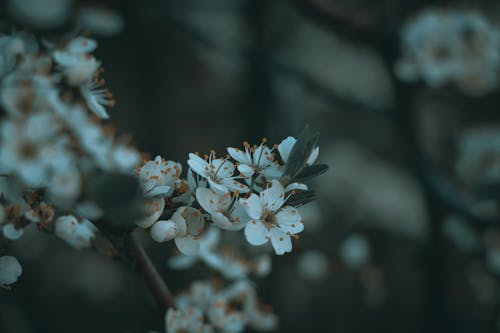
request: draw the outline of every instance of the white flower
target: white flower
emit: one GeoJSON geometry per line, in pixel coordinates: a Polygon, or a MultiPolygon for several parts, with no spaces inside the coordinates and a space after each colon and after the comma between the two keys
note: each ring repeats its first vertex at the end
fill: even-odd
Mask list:
{"type": "Polygon", "coordinates": [[[275,250],[276,254],[281,255],[292,250],[292,245],[290,236],[301,232],[304,228],[303,221],[297,210],[293,207],[287,206],[282,207],[285,202],[284,193],[284,189],[278,181],[272,180],[272,186],[260,193],[260,197],[255,194],[246,199],[239,200],[246,209],[248,214],[252,220],[248,222],[245,228],[245,235],[249,243],[253,245],[262,245],[271,240],[272,245],[275,250]]]}
{"type": "Polygon", "coordinates": [[[55,172],[51,175],[48,187],[48,192],[52,201],[61,204],[71,204],[77,199],[80,194],[82,183],[80,172],[75,166],[70,163],[66,163],[54,168],[55,172]]]}
{"type": "Polygon", "coordinates": [[[69,42],[63,50],[55,50],[53,53],[54,60],[62,70],[69,84],[75,86],[80,86],[85,84],[92,80],[100,65],[100,64],[90,53],[97,47],[97,43],[95,40],[83,37],[77,37],[69,42]]]}
{"type": "Polygon", "coordinates": [[[500,65],[500,33],[498,28],[494,26],[481,14],[470,11],[429,9],[423,11],[417,16],[406,23],[402,30],[402,46],[403,56],[395,67],[396,74],[401,80],[413,82],[421,78],[431,87],[437,87],[453,81],[465,93],[471,95],[478,95],[486,93],[494,89],[497,84],[500,65]]]}
{"type": "Polygon", "coordinates": [[[13,69],[18,63],[22,59],[29,55],[34,54],[38,51],[38,46],[36,40],[33,35],[25,32],[19,32],[9,36],[0,36],[0,77],[2,77],[13,69]]]}
{"type": "Polygon", "coordinates": [[[91,78],[85,84],[80,87],[80,91],[89,109],[100,118],[105,119],[110,118],[106,111],[105,106],[114,107],[115,103],[110,92],[107,88],[102,88],[103,82],[91,78]]]}
{"type": "Polygon", "coordinates": [[[261,145],[252,147],[246,142],[244,142],[244,151],[237,148],[228,148],[227,150],[230,156],[240,164],[237,167],[238,171],[247,178],[251,177],[256,174],[261,174],[268,178],[277,178],[282,174],[276,164],[272,150],[265,145],[266,140],[265,139],[261,145]]]}
{"type": "MultiPolygon", "coordinates": [[[[287,162],[290,154],[297,140],[293,137],[290,136],[286,138],[278,145],[278,150],[282,159],[285,163],[287,162]]],[[[307,165],[313,165],[316,160],[319,154],[319,147],[315,147],[312,151],[306,162],[307,165]]]]}
{"type": "Polygon", "coordinates": [[[109,158],[113,145],[113,140],[109,136],[105,135],[103,128],[97,123],[90,118],[90,115],[78,106],[67,109],[64,118],[67,124],[76,136],[79,144],[83,151],[91,155],[94,164],[106,170],[113,170],[113,165],[110,165],[110,161],[113,161],[109,158]]]}
{"type": "Polygon", "coordinates": [[[196,173],[204,178],[206,178],[211,188],[220,193],[235,192],[245,193],[249,191],[247,186],[235,180],[238,177],[233,177],[235,168],[234,164],[226,159],[213,159],[213,153],[208,157],[208,161],[203,159],[195,154],[190,153],[188,163],[191,169],[196,173]]]}
{"type": "Polygon", "coordinates": [[[77,218],[71,215],[65,215],[67,216],[62,216],[57,219],[55,225],[55,234],[59,237],[64,240],[69,244],[78,249],[88,248],[92,246],[92,242],[98,229],[88,220],[84,218],[80,223],[77,218]]]}
{"type": "Polygon", "coordinates": [[[138,170],[139,178],[142,183],[144,194],[149,197],[161,195],[171,195],[174,189],[174,184],[179,178],[183,167],[178,163],[171,161],[167,161],[161,158],[161,156],[157,156],[153,161],[149,161],[143,164],[138,170]]]}
{"type": "Polygon", "coordinates": [[[197,255],[199,252],[199,237],[203,230],[205,221],[200,211],[191,207],[180,207],[169,221],[157,221],[161,224],[157,227],[153,226],[151,233],[156,241],[166,241],[174,238],[175,244],[180,252],[186,255],[197,255]]]}
{"type": "Polygon", "coordinates": [[[54,87],[51,77],[29,73],[28,74],[19,71],[15,71],[6,76],[2,80],[0,95],[0,100],[4,109],[11,115],[16,116],[30,114],[36,112],[52,110],[58,107],[57,102],[58,102],[57,91],[54,87]]]}
{"type": "Polygon", "coordinates": [[[18,261],[15,257],[9,256],[0,256],[0,286],[4,286],[12,284],[16,282],[22,272],[22,268],[18,261]]]}
{"type": "Polygon", "coordinates": [[[132,170],[139,164],[140,160],[140,153],[133,147],[120,143],[114,145],[110,152],[111,164],[115,166],[117,170],[124,172],[128,172],[132,170]]]}
{"type": "Polygon", "coordinates": [[[216,227],[209,227],[199,238],[200,249],[197,256],[178,256],[168,259],[168,266],[173,269],[186,269],[193,266],[199,259],[211,268],[221,273],[227,279],[231,280],[245,278],[254,268],[257,276],[262,276],[270,270],[270,261],[262,260],[262,258],[258,258],[255,264],[248,262],[235,252],[229,251],[222,251],[216,248],[220,240],[220,229],[216,227]]]}
{"type": "Polygon", "coordinates": [[[218,332],[235,333],[244,331],[246,324],[255,330],[264,331],[276,329],[277,319],[275,315],[269,312],[261,312],[254,286],[248,280],[240,280],[221,290],[216,290],[212,282],[204,281],[197,281],[192,284],[189,291],[180,295],[176,298],[176,305],[182,311],[192,311],[193,308],[197,309],[206,316],[211,326],[218,332]]]}
{"type": "Polygon", "coordinates": [[[166,333],[213,333],[214,331],[211,326],[204,323],[204,317],[203,312],[199,309],[195,307],[191,307],[184,309],[180,310],[176,310],[171,308],[167,311],[165,319],[166,323],[166,333]]]}
{"type": "Polygon", "coordinates": [[[248,217],[245,211],[237,199],[232,197],[230,193],[220,194],[211,189],[205,188],[196,188],[196,198],[201,207],[208,213],[209,213],[214,224],[223,229],[236,231],[242,229],[248,220],[248,217]]]}
{"type": "Polygon", "coordinates": [[[201,187],[206,188],[208,185],[204,178],[196,174],[190,169],[188,169],[187,176],[186,180],[182,179],[178,179],[175,183],[175,189],[178,194],[177,196],[172,198],[172,202],[177,204],[181,204],[185,206],[191,206],[195,200],[195,192],[196,188],[201,187]]]}
{"type": "Polygon", "coordinates": [[[61,125],[55,117],[50,113],[40,112],[16,121],[4,120],[0,125],[0,172],[9,173],[16,173],[28,186],[38,186],[47,184],[48,180],[48,175],[55,158],[54,154],[63,152],[57,147],[64,143],[64,138],[57,134],[61,127],[61,125]]]}

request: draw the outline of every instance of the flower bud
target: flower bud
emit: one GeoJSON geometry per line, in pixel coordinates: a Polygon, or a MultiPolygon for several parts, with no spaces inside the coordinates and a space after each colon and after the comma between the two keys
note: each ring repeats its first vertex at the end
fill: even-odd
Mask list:
{"type": "Polygon", "coordinates": [[[172,221],[168,220],[166,221],[159,221],[152,226],[151,231],[151,236],[155,241],[159,242],[163,242],[168,241],[176,237],[177,233],[177,225],[172,221]]]}

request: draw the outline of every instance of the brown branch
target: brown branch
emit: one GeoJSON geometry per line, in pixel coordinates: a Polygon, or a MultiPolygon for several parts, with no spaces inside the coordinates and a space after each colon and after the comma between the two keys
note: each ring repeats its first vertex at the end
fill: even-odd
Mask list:
{"type": "Polygon", "coordinates": [[[144,277],[150,290],[158,302],[164,310],[174,306],[174,302],[173,297],[167,286],[155,267],[138,239],[137,235],[132,231],[125,239],[125,250],[129,256],[137,266],[144,277]]]}

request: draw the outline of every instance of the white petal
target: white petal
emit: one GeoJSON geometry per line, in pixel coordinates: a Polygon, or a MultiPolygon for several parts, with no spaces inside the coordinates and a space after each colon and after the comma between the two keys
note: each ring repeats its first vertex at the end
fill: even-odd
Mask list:
{"type": "Polygon", "coordinates": [[[273,163],[271,164],[270,164],[262,170],[262,175],[269,179],[276,179],[282,176],[282,171],[278,166],[273,163]]]}
{"type": "Polygon", "coordinates": [[[278,146],[278,150],[282,159],[285,163],[287,162],[291,151],[296,141],[296,139],[290,136],[289,136],[281,142],[278,146]]]}
{"type": "Polygon", "coordinates": [[[74,66],[78,64],[78,58],[74,55],[64,51],[56,51],[52,54],[54,59],[57,64],[65,67],[74,66]]]}
{"type": "Polygon", "coordinates": [[[73,54],[83,54],[91,52],[97,47],[97,42],[93,39],[82,37],[78,37],[74,39],[68,44],[68,51],[73,54]]]}
{"type": "Polygon", "coordinates": [[[232,231],[237,231],[243,229],[246,223],[246,221],[242,221],[240,218],[240,221],[234,222],[230,220],[223,214],[219,212],[218,212],[212,215],[211,216],[214,223],[214,224],[222,229],[232,231]]]}
{"type": "Polygon", "coordinates": [[[257,167],[261,167],[273,163],[273,158],[271,154],[272,153],[270,149],[266,146],[260,145],[260,146],[256,148],[254,153],[253,154],[253,165],[257,167]]]}
{"type": "Polygon", "coordinates": [[[247,223],[244,231],[247,241],[251,244],[256,246],[265,244],[268,240],[268,234],[269,234],[268,230],[263,223],[259,220],[252,220],[247,223]]]}
{"type": "Polygon", "coordinates": [[[194,236],[199,236],[203,230],[204,226],[204,218],[200,211],[194,208],[190,207],[183,207],[181,211],[182,216],[185,220],[187,229],[187,234],[194,236]]]}
{"type": "Polygon", "coordinates": [[[151,226],[155,222],[159,219],[164,210],[165,202],[163,198],[149,198],[145,203],[146,217],[136,223],[139,226],[143,228],[147,228],[151,226]]]}
{"type": "Polygon", "coordinates": [[[175,240],[176,245],[179,251],[184,254],[187,255],[193,256],[198,254],[199,252],[199,241],[190,236],[186,236],[188,237],[176,237],[175,240]]]}
{"type": "Polygon", "coordinates": [[[220,184],[216,182],[211,178],[207,178],[209,184],[211,189],[220,194],[225,194],[229,192],[229,189],[224,185],[226,184],[220,184]]]}
{"type": "Polygon", "coordinates": [[[283,205],[284,201],[284,189],[278,180],[273,180],[271,187],[261,192],[260,196],[263,207],[269,209],[273,212],[277,211],[283,205]]]}
{"type": "Polygon", "coordinates": [[[224,184],[226,188],[233,192],[245,193],[249,192],[249,187],[233,179],[229,179],[229,178],[223,180],[223,184],[224,184]]]}
{"type": "Polygon", "coordinates": [[[176,256],[169,259],[168,258],[167,265],[172,269],[179,270],[183,269],[187,269],[193,266],[196,262],[198,258],[195,256],[179,255],[181,256],[176,256]]]}
{"type": "Polygon", "coordinates": [[[187,233],[187,225],[185,220],[183,216],[182,215],[183,209],[186,207],[180,207],[172,217],[171,220],[176,223],[178,232],[176,233],[180,236],[185,236],[187,233]]]}
{"type": "Polygon", "coordinates": [[[319,147],[315,147],[308,158],[306,162],[307,165],[311,165],[315,162],[318,157],[319,153],[319,147]]]}
{"type": "Polygon", "coordinates": [[[288,235],[283,231],[277,228],[272,228],[270,231],[270,237],[273,248],[274,248],[277,255],[282,255],[291,251],[292,249],[292,245],[290,236],[288,235]]]}
{"type": "Polygon", "coordinates": [[[263,213],[263,209],[262,204],[260,198],[255,194],[253,194],[249,197],[245,199],[241,197],[240,202],[243,207],[244,207],[250,218],[255,219],[259,219],[261,218],[263,213]]]}
{"type": "Polygon", "coordinates": [[[253,175],[254,171],[253,167],[250,166],[246,164],[239,164],[237,168],[239,172],[245,176],[246,177],[250,177],[253,175]]]}
{"type": "Polygon", "coordinates": [[[146,194],[147,197],[150,197],[164,195],[168,194],[172,188],[169,186],[158,186],[156,187],[155,187],[146,194]]]}
{"type": "Polygon", "coordinates": [[[191,153],[189,154],[188,165],[190,166],[191,170],[200,175],[201,176],[206,178],[209,175],[207,174],[208,168],[208,163],[203,159],[195,154],[191,153]]]}
{"type": "Polygon", "coordinates": [[[294,234],[300,233],[305,228],[302,222],[302,218],[296,209],[290,206],[286,206],[281,209],[275,216],[276,220],[279,225],[280,229],[287,233],[294,234]]]}
{"type": "Polygon", "coordinates": [[[233,159],[242,164],[244,164],[251,165],[252,163],[250,156],[250,154],[244,150],[243,150],[236,148],[227,148],[227,150],[229,154],[233,159]]]}
{"type": "Polygon", "coordinates": [[[228,206],[229,206],[231,197],[230,193],[225,194],[221,195],[210,189],[204,188],[196,188],[196,198],[201,207],[210,214],[214,214],[216,212],[221,211],[225,211],[228,206]]]}
{"type": "Polygon", "coordinates": [[[234,165],[231,161],[224,159],[214,159],[211,164],[214,168],[213,169],[216,173],[216,177],[219,178],[227,178],[231,177],[234,173],[235,166],[234,165]]]}
{"type": "Polygon", "coordinates": [[[295,182],[290,184],[286,187],[285,192],[286,192],[294,190],[308,190],[308,189],[307,185],[297,182],[295,182]]]}

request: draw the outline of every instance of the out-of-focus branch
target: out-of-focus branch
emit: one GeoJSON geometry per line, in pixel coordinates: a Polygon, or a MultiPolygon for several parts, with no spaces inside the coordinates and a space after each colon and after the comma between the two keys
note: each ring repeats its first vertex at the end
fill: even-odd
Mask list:
{"type": "Polygon", "coordinates": [[[140,242],[135,232],[132,232],[125,237],[124,247],[127,254],[133,261],[146,280],[148,286],[154,296],[163,309],[164,310],[174,306],[173,296],[162,278],[148,256],[140,242]]]}
{"type": "Polygon", "coordinates": [[[365,10],[352,13],[347,10],[337,3],[332,1],[314,0],[290,0],[289,2],[294,5],[301,14],[320,26],[335,31],[352,40],[367,42],[372,43],[377,32],[376,25],[376,18],[372,11],[369,12],[365,10]]]}
{"type": "Polygon", "coordinates": [[[364,103],[359,102],[351,98],[343,96],[327,86],[323,83],[318,81],[304,71],[273,56],[271,52],[266,52],[258,47],[253,47],[243,50],[238,50],[230,49],[216,43],[207,36],[180,19],[173,17],[169,17],[168,22],[171,27],[175,29],[195,43],[199,46],[216,53],[222,57],[231,59],[235,58],[239,59],[244,58],[262,58],[266,59],[268,70],[275,74],[282,75],[297,81],[306,89],[313,94],[318,96],[330,102],[340,108],[352,111],[369,112],[380,112],[391,113],[393,110],[375,107],[364,103]]]}

